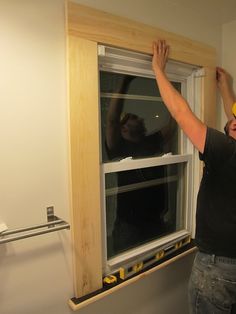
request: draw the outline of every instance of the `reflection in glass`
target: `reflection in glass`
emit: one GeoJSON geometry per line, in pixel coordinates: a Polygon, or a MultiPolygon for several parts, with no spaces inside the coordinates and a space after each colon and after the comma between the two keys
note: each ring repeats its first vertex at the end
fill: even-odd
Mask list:
{"type": "MultiPolygon", "coordinates": [[[[100,71],[101,100],[101,124],[103,163],[112,160],[118,160],[127,157],[134,157],[138,158],[150,156],[156,156],[171,152],[173,154],[178,154],[178,131],[176,123],[169,113],[162,101],[156,84],[155,79],[100,71]]],[[[173,84],[180,90],[182,84],[178,83],[173,84]]]]}
{"type": "Polygon", "coordinates": [[[184,217],[180,210],[180,206],[178,197],[181,189],[181,179],[183,175],[183,164],[168,165],[138,169],[106,174],[105,178],[106,186],[106,212],[107,234],[107,251],[108,259],[122,252],[184,228],[184,217]]]}
{"type": "MultiPolygon", "coordinates": [[[[179,154],[179,139],[178,129],[175,121],[170,115],[162,101],[155,79],[118,73],[100,71],[100,94],[101,116],[102,158],[103,163],[120,160],[126,157],[139,158],[158,156],[168,153],[179,154]]],[[[107,249],[107,256],[110,258],[122,252],[179,230],[183,227],[183,218],[179,212],[178,200],[180,188],[180,174],[182,170],[181,165],[176,164],[132,170],[127,170],[105,174],[106,198],[107,249]]],[[[181,83],[172,83],[177,89],[181,91],[181,83]]]]}

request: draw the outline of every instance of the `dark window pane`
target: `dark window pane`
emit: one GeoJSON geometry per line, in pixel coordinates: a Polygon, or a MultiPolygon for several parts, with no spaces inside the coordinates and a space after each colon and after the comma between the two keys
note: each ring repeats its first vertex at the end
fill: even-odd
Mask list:
{"type": "Polygon", "coordinates": [[[106,191],[106,212],[107,234],[107,249],[108,259],[122,252],[159,238],[184,228],[184,218],[179,209],[178,198],[180,194],[181,186],[180,184],[183,173],[183,164],[175,164],[134,170],[123,171],[115,173],[110,173],[105,175],[106,191]]]}
{"type": "MultiPolygon", "coordinates": [[[[102,146],[102,158],[104,163],[110,160],[117,160],[131,156],[136,158],[140,158],[160,155],[170,152],[174,154],[178,154],[178,129],[176,123],[169,113],[162,101],[156,84],[155,79],[146,78],[114,73],[100,72],[101,96],[100,104],[101,106],[101,124],[102,146]]],[[[175,83],[177,88],[181,89],[181,83],[175,83]]]]}
{"type": "MultiPolygon", "coordinates": [[[[160,95],[159,91],[157,87],[156,80],[152,78],[148,78],[144,77],[130,75],[119,73],[114,73],[110,72],[100,71],[100,91],[103,93],[117,93],[121,85],[124,81],[129,82],[127,81],[131,81],[130,85],[129,83],[128,93],[132,95],[140,95],[153,96],[160,97],[160,95]]],[[[172,82],[172,83],[178,91],[181,91],[181,84],[176,82],[172,82]]]]}
{"type": "MultiPolygon", "coordinates": [[[[172,165],[152,167],[105,174],[106,202],[107,250],[108,259],[125,251],[182,229],[184,225],[184,219],[179,204],[180,194],[182,190],[180,185],[183,169],[181,165],[172,165]]],[[[124,157],[142,158],[162,155],[166,153],[179,154],[179,133],[176,123],[169,113],[162,101],[155,79],[116,73],[100,71],[100,88],[102,161],[105,162],[123,159],[124,157]]],[[[181,83],[172,83],[177,88],[181,92],[181,83]]]]}

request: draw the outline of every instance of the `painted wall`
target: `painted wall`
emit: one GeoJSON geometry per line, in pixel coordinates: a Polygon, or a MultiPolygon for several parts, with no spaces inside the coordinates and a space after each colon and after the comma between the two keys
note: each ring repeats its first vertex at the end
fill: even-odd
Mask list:
{"type": "MultiPolygon", "coordinates": [[[[66,95],[66,69],[64,19],[64,0],[0,0],[0,37],[1,41],[0,58],[0,145],[1,149],[0,160],[0,218],[7,223],[10,229],[46,222],[46,207],[53,205],[58,216],[70,222],[69,203],[68,130],[67,120],[68,110],[66,95]]],[[[72,313],[67,304],[67,300],[73,296],[72,267],[71,255],[70,232],[66,230],[7,244],[0,245],[0,314],[67,314],[72,313]]],[[[143,314],[187,314],[187,284],[193,257],[189,256],[110,296],[81,310],[81,314],[108,314],[112,313],[143,314]]],[[[206,5],[195,8],[195,1],[191,2],[168,0],[137,0],[134,7],[132,0],[106,0],[96,1],[88,0],[79,2],[163,28],[213,45],[220,54],[221,40],[221,28],[206,10],[206,5]],[[201,24],[198,23],[201,14],[201,24]]],[[[229,47],[235,31],[230,33],[231,27],[235,27],[235,23],[224,26],[224,39],[229,47]]],[[[228,67],[227,60],[233,58],[233,54],[229,56],[225,54],[224,62],[228,67]]]]}
{"type": "MultiPolygon", "coordinates": [[[[234,79],[233,82],[234,90],[236,93],[236,52],[236,44],[235,40],[236,24],[236,20],[224,24],[222,30],[222,66],[231,74],[234,79]]],[[[224,126],[226,121],[226,117],[224,113],[222,116],[221,122],[221,126],[224,126]]]]}

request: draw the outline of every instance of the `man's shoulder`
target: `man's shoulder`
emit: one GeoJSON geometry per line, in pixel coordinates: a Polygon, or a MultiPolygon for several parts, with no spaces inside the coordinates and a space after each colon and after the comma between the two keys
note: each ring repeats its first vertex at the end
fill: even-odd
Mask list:
{"type": "Polygon", "coordinates": [[[216,129],[209,127],[207,129],[207,139],[206,144],[210,144],[215,142],[219,142],[223,145],[229,145],[229,144],[233,146],[236,145],[236,140],[230,136],[229,136],[222,132],[216,129]]]}
{"type": "Polygon", "coordinates": [[[200,159],[206,162],[210,162],[214,164],[218,164],[223,163],[228,160],[228,161],[236,158],[236,142],[233,138],[226,135],[218,130],[208,127],[207,130],[206,141],[203,154],[200,154],[200,159]]]}

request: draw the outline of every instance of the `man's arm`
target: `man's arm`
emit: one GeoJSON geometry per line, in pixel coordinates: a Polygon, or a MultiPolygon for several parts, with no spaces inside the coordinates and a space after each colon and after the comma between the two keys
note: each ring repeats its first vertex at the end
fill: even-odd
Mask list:
{"type": "Polygon", "coordinates": [[[207,128],[205,124],[198,119],[191,110],[187,102],[177,90],[173,86],[168,79],[164,71],[165,67],[168,57],[169,52],[169,48],[163,40],[158,41],[153,43],[153,59],[152,63],[157,82],[161,96],[171,115],[176,121],[180,127],[198,150],[199,152],[203,153],[205,144],[206,136],[206,132],[207,128]]]}
{"type": "Polygon", "coordinates": [[[223,101],[225,113],[229,121],[230,120],[233,118],[232,109],[233,104],[236,102],[236,98],[232,87],[232,79],[231,77],[223,68],[217,67],[216,72],[217,84],[223,101]]]}

